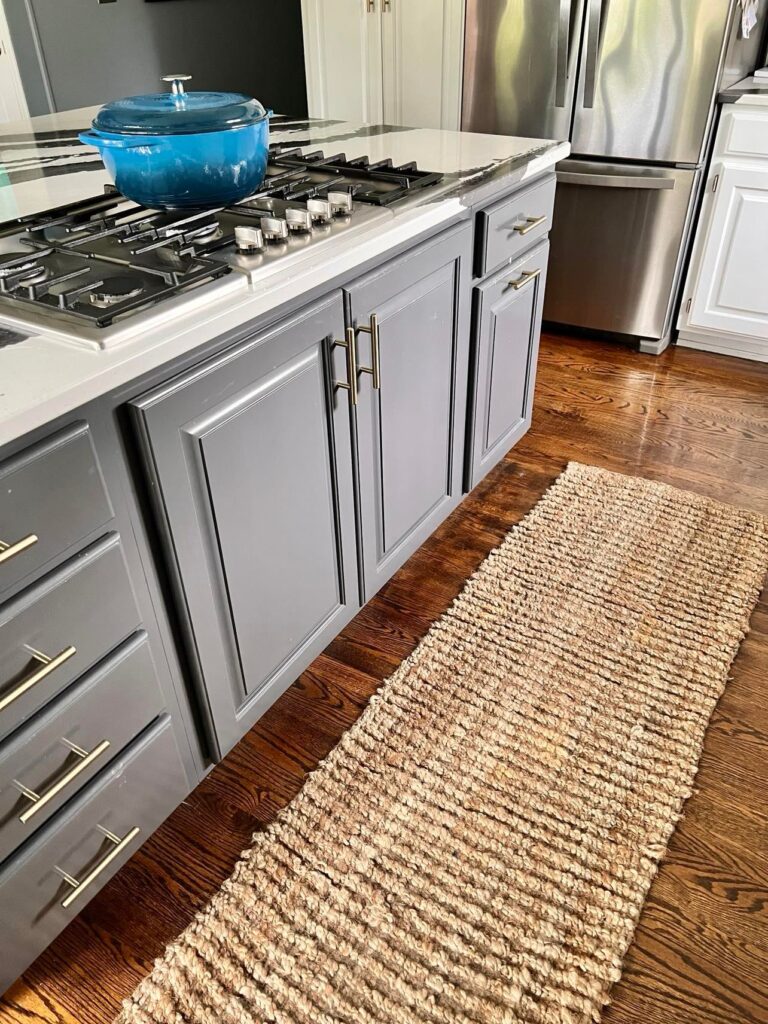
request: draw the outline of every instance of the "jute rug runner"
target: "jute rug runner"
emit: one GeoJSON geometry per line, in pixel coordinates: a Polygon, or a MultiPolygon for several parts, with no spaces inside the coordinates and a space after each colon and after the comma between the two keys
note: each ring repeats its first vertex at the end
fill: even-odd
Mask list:
{"type": "Polygon", "coordinates": [[[173,944],[122,1010],[121,1024],[264,1022],[287,1024],[410,1024],[484,1022],[567,1024],[598,1020],[621,966],[649,886],[691,789],[707,724],[749,620],[768,561],[768,520],[662,485],[572,464],[528,516],[487,559],[459,598],[376,696],[297,797],[251,847],[210,905],[173,944]]]}

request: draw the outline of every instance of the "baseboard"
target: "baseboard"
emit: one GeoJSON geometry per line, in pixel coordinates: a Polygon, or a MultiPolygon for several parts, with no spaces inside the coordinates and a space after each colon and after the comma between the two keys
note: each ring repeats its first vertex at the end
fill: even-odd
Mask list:
{"type": "Polygon", "coordinates": [[[678,336],[677,346],[696,349],[762,362],[768,362],[768,342],[748,342],[728,337],[706,338],[699,335],[687,334],[681,331],[678,336]]]}

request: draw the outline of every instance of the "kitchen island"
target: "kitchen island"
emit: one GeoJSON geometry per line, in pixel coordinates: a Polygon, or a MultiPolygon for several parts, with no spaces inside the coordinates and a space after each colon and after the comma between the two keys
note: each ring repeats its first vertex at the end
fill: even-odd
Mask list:
{"type": "MultiPolygon", "coordinates": [[[[0,298],[0,632],[0,796],[7,808],[0,831],[0,906],[6,927],[0,941],[1,981],[10,983],[243,734],[526,431],[530,423],[557,161],[568,155],[568,144],[385,126],[275,119],[271,138],[286,152],[340,154],[440,173],[441,179],[315,243],[311,234],[282,259],[232,256],[231,272],[101,329],[0,298]]],[[[10,127],[0,139],[8,182],[0,191],[6,222],[79,202],[86,215],[108,180],[95,154],[74,141],[93,113],[79,110],[10,127]]]]}

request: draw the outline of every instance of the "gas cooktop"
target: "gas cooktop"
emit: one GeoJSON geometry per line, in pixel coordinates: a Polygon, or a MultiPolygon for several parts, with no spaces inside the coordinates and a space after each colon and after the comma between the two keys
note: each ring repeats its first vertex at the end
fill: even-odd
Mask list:
{"type": "Polygon", "coordinates": [[[234,271],[250,274],[260,267],[360,227],[369,227],[381,210],[441,181],[441,175],[420,170],[412,163],[395,167],[389,160],[371,164],[366,157],[350,160],[343,154],[326,157],[321,151],[307,152],[274,145],[262,189],[244,202],[225,208],[188,211],[160,211],[139,207],[109,187],[105,195],[0,227],[0,315],[32,308],[37,323],[49,316],[100,329],[171,297],[214,281],[234,271]]]}

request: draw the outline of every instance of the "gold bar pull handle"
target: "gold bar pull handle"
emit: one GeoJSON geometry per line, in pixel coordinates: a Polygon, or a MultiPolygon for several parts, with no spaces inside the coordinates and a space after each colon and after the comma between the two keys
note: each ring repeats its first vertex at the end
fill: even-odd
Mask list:
{"type": "Polygon", "coordinates": [[[40,794],[21,786],[22,793],[33,802],[19,817],[21,823],[26,824],[47,804],[65,789],[95,762],[110,746],[110,740],[103,740],[89,752],[63,738],[64,744],[82,759],[75,764],[44,793],[40,794]]]}
{"type": "Polygon", "coordinates": [[[365,0],[365,8],[367,14],[375,13],[375,0],[365,0]]]}
{"type": "Polygon", "coordinates": [[[30,649],[34,659],[41,663],[41,668],[37,669],[6,695],[0,699],[0,712],[40,682],[77,653],[75,647],[70,645],[53,657],[49,657],[41,652],[30,649]]]}
{"type": "Polygon", "coordinates": [[[510,281],[509,284],[515,290],[519,290],[539,276],[541,272],[540,268],[533,271],[526,271],[522,272],[521,277],[514,281],[510,281]]]}
{"type": "Polygon", "coordinates": [[[380,355],[380,345],[378,319],[376,314],[371,314],[368,327],[358,327],[357,332],[369,334],[371,338],[372,367],[358,366],[358,371],[362,373],[367,373],[372,375],[372,385],[374,389],[380,390],[381,386],[380,355]]]}
{"type": "Polygon", "coordinates": [[[130,844],[140,832],[140,828],[135,826],[121,838],[101,826],[96,827],[115,845],[82,880],[75,879],[57,867],[55,869],[64,880],[72,887],[72,891],[63,900],[61,904],[62,908],[66,909],[86,891],[106,869],[130,844]]]}
{"type": "Polygon", "coordinates": [[[358,374],[356,348],[355,333],[354,328],[347,328],[345,332],[345,341],[334,340],[331,348],[341,347],[346,350],[347,382],[334,381],[335,387],[347,390],[350,395],[350,403],[355,407],[358,403],[358,374]]]}
{"type": "Polygon", "coordinates": [[[513,230],[523,236],[527,234],[547,221],[547,214],[537,217],[530,217],[526,218],[525,223],[520,225],[515,225],[513,230]]]}
{"type": "Polygon", "coordinates": [[[13,543],[7,543],[0,540],[0,565],[10,560],[37,543],[39,538],[36,534],[32,533],[13,543]]]}

